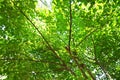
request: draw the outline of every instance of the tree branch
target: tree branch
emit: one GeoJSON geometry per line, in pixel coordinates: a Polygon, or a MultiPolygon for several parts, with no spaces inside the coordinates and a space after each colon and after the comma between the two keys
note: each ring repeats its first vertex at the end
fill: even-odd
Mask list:
{"type": "Polygon", "coordinates": [[[7,61],[5,60],[10,61],[25,61],[36,62],[40,62],[53,64],[61,65],[62,67],[62,64],[58,63],[52,62],[45,60],[39,60],[35,59],[37,60],[31,59],[26,59],[22,58],[24,59],[20,58],[19,59],[17,58],[5,58],[7,59],[1,58],[3,59],[0,59],[2,61],[7,61]]]}
{"type": "Polygon", "coordinates": [[[14,2],[12,1],[14,5],[24,16],[33,26],[37,31],[43,39],[47,45],[56,57],[61,61],[65,68],[67,68],[67,71],[68,69],[71,73],[72,74],[75,76],[75,73],[68,67],[64,61],[65,60],[61,60],[63,59],[59,56],[58,55],[53,48],[45,38],[38,28],[37,27],[27,15],[17,6],[16,6],[14,2]]]}
{"type": "Polygon", "coordinates": [[[106,76],[109,80],[113,80],[111,76],[110,75],[106,70],[101,64],[98,60],[96,60],[96,64],[99,65],[102,70],[106,76]]]}
{"type": "Polygon", "coordinates": [[[94,31],[92,28],[92,32],[91,30],[80,42],[75,46],[78,46],[85,40],[92,34],[99,29],[96,29],[98,28],[94,29],[94,31]]]}
{"type": "MultiPolygon", "coordinates": [[[[37,27],[30,19],[21,9],[14,4],[16,7],[24,16],[33,26],[37,31],[43,39],[52,52],[54,53],[56,57],[60,59],[60,58],[52,47],[49,43],[45,38],[41,32],[37,27]]],[[[13,3],[14,3],[14,2],[13,1],[13,3]]]]}
{"type": "Polygon", "coordinates": [[[71,36],[72,30],[72,11],[71,4],[71,0],[70,1],[70,26],[69,35],[69,39],[68,46],[70,54],[71,54],[71,38],[72,34],[71,36]]]}
{"type": "Polygon", "coordinates": [[[93,37],[92,39],[94,51],[94,57],[95,55],[94,59],[96,64],[99,65],[99,66],[105,74],[107,78],[108,77],[110,80],[114,80],[112,78],[105,69],[97,59],[96,51],[96,47],[93,37]]]}

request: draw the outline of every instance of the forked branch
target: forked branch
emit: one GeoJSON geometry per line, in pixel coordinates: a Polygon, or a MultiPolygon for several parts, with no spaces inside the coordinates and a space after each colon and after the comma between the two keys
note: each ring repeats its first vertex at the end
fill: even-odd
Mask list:
{"type": "Polygon", "coordinates": [[[68,69],[71,73],[72,74],[75,76],[75,73],[68,67],[63,59],[57,54],[53,48],[46,39],[43,35],[42,33],[32,21],[22,10],[22,9],[15,5],[16,4],[12,1],[14,5],[20,12],[20,13],[24,15],[24,16],[32,25],[37,31],[43,39],[47,45],[53,53],[62,63],[66,69],[67,71],[68,69]]]}

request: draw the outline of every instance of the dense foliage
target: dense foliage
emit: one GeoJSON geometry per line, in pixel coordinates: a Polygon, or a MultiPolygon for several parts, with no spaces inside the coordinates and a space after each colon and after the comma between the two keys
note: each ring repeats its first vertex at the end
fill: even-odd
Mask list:
{"type": "Polygon", "coordinates": [[[38,6],[38,0],[0,0],[0,76],[7,76],[6,80],[104,80],[114,80],[112,79],[119,80],[120,78],[120,38],[120,1],[118,0],[61,0],[52,0],[52,9],[48,8],[49,7],[44,0],[40,0],[42,7],[38,6]]]}

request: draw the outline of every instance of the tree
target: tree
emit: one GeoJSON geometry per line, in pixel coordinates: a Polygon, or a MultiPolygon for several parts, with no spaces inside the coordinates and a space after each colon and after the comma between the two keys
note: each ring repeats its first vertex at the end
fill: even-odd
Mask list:
{"type": "MultiPolygon", "coordinates": [[[[106,79],[110,80],[114,79],[118,80],[119,78],[120,70],[119,66],[120,66],[119,54],[120,50],[120,28],[119,5],[120,2],[118,0],[114,1],[105,1],[101,0],[93,1],[95,0],[90,1],[86,0],[82,1],[76,0],[52,0],[52,10],[46,9],[45,7],[43,8],[37,6],[38,0],[22,0],[18,1],[14,0],[1,0],[0,3],[0,42],[0,75],[6,75],[8,80],[30,80],[28,79],[37,80],[49,79],[51,80],[55,79],[56,80],[66,79],[75,80],[81,80],[86,79],[84,80],[106,79]]],[[[44,0],[40,0],[42,5],[42,3],[46,4],[44,0]]]]}

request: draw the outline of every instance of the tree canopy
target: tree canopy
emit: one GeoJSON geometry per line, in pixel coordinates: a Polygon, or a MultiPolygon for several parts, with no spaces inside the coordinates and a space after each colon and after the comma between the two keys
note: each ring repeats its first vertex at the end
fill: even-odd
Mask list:
{"type": "Polygon", "coordinates": [[[46,0],[0,0],[0,78],[6,76],[6,80],[119,80],[120,78],[120,0],[49,0],[49,2],[46,0]]]}

